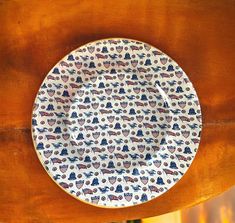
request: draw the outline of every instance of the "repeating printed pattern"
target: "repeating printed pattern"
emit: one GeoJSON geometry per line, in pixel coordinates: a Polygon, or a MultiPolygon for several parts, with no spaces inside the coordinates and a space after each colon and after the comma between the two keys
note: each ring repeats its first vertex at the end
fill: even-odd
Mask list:
{"type": "Polygon", "coordinates": [[[41,161],[49,173],[59,185],[72,195],[80,199],[100,206],[117,207],[135,205],[152,199],[167,191],[179,180],[189,167],[196,153],[200,139],[201,123],[201,114],[199,102],[193,86],[184,72],[173,60],[159,50],[142,42],[126,39],[109,39],[93,42],[81,47],[72,52],[59,62],[49,73],[40,88],[34,104],[32,123],[32,130],[37,152],[41,161]]]}

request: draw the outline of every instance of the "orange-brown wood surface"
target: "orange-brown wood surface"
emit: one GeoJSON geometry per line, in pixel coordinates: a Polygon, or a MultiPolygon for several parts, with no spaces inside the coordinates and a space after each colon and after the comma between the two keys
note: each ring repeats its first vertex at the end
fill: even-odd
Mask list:
{"type": "Polygon", "coordinates": [[[142,1],[121,0],[117,1],[78,1],[73,0],[63,1],[48,1],[10,0],[0,2],[0,102],[0,222],[110,222],[115,220],[134,219],[152,216],[191,206],[217,195],[235,184],[234,172],[235,168],[235,97],[234,93],[235,79],[234,73],[235,69],[235,2],[231,0],[206,1],[176,0],[142,1]],[[203,128],[201,144],[195,160],[186,175],[170,190],[158,198],[144,204],[129,208],[115,209],[104,209],[91,206],[74,199],[59,188],[49,177],[41,165],[34,150],[30,131],[32,103],[42,81],[47,73],[57,61],[72,50],[87,42],[107,37],[126,37],[140,40],[150,43],[165,52],[177,61],[185,71],[194,85],[200,99],[203,116],[203,128]]]}

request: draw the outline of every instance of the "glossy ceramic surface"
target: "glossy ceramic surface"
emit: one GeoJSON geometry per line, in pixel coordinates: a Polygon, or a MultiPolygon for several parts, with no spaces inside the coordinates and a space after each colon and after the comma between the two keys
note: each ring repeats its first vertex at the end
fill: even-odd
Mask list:
{"type": "Polygon", "coordinates": [[[127,39],[105,39],[86,44],[72,52],[56,64],[48,74],[41,86],[35,101],[32,119],[32,132],[37,153],[43,165],[49,174],[64,190],[80,200],[96,205],[106,207],[123,207],[135,205],[153,199],[170,189],[183,175],[189,167],[196,153],[200,139],[201,123],[201,112],[199,102],[195,91],[187,76],[174,60],[159,50],[143,42],[127,39]]]}

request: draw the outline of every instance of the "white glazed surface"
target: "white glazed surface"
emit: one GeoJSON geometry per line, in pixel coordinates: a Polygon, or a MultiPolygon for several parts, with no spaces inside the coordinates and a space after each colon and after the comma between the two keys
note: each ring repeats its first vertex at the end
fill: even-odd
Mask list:
{"type": "Polygon", "coordinates": [[[58,62],[47,75],[39,90],[35,101],[32,119],[32,133],[37,153],[43,165],[49,174],[64,190],[80,200],[103,207],[126,207],[142,203],[157,197],[172,188],[188,169],[196,154],[200,140],[201,122],[201,111],[197,95],[187,76],[177,63],[159,50],[143,42],[127,39],[106,39],[89,43],[75,50],[58,62]]]}

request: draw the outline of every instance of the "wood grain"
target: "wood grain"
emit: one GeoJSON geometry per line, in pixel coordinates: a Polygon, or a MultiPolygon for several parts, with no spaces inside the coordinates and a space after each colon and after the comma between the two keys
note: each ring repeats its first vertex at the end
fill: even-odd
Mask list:
{"type": "Polygon", "coordinates": [[[41,1],[14,0],[10,1],[0,1],[0,19],[1,23],[0,48],[0,154],[1,165],[0,172],[0,222],[105,222],[117,220],[142,218],[161,214],[193,205],[217,195],[235,184],[234,172],[235,144],[235,97],[234,93],[235,79],[234,71],[235,67],[235,2],[231,0],[217,1],[165,0],[153,1],[141,0],[137,1],[125,0],[114,1],[90,0],[51,1],[47,0],[41,1]],[[71,197],[54,184],[42,168],[35,154],[30,134],[31,111],[34,98],[42,81],[47,73],[57,61],[72,50],[90,41],[109,37],[126,37],[140,40],[150,43],[163,51],[176,60],[185,71],[194,85],[200,99],[203,115],[204,126],[200,148],[195,160],[189,170],[180,182],[168,192],[155,200],[139,206],[115,210],[96,208],[80,202],[71,197]]]}

